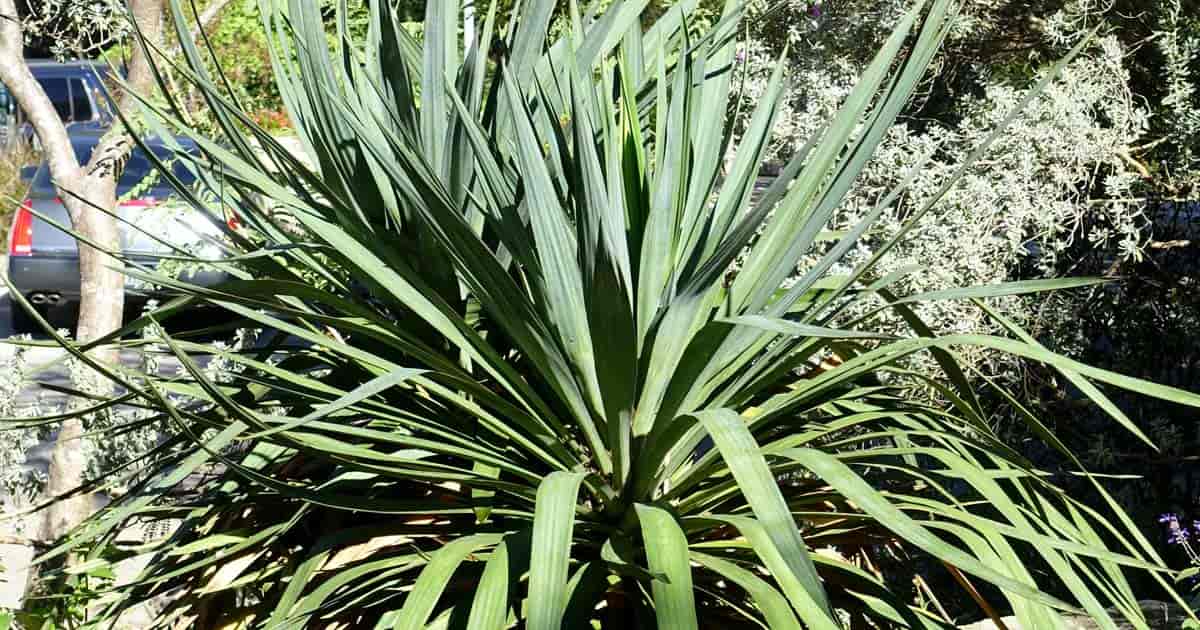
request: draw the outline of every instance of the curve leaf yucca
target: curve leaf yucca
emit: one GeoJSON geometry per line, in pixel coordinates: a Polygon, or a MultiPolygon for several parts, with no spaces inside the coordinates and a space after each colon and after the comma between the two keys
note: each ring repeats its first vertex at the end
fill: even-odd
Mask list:
{"type": "MultiPolygon", "coordinates": [[[[189,33],[180,0],[170,2],[185,63],[171,69],[210,104],[218,129],[207,136],[187,126],[169,100],[144,98],[140,113],[156,130],[195,137],[203,157],[179,156],[201,179],[179,199],[226,230],[224,261],[191,261],[231,272],[227,284],[203,288],[146,268],[129,272],[178,296],[101,342],[123,344],[138,330],[153,334],[186,368],[178,375],[136,374],[118,366],[96,366],[124,388],[121,403],[146,406],[171,428],[169,440],[137,461],[140,480],[45,557],[84,551],[95,560],[122,554],[117,535],[132,520],[175,518],[173,535],[139,552],[154,554],[141,576],[111,592],[93,625],[108,628],[129,606],[163,593],[175,593],[159,621],[193,627],[320,628],[838,627],[849,617],[877,627],[948,628],[954,624],[929,597],[970,598],[950,581],[919,598],[867,568],[879,548],[905,560],[935,561],[998,589],[978,589],[1029,627],[1051,627],[1079,607],[1111,629],[1119,618],[1146,628],[1123,572],[1148,571],[1167,586],[1160,560],[1099,484],[1106,506],[1096,510],[1066,495],[987,426],[985,403],[999,386],[960,367],[955,350],[977,345],[1056,368],[1135,437],[1143,434],[1095,385],[1101,383],[1200,408],[1198,395],[1086,366],[1054,354],[1005,321],[1009,336],[935,334],[911,307],[931,300],[975,300],[1086,286],[1092,279],[1026,282],[905,295],[900,281],[919,267],[879,275],[873,261],[839,277],[829,273],[880,214],[831,236],[827,224],[924,76],[954,18],[951,0],[916,0],[832,119],[764,189],[757,181],[787,78],[776,70],[739,136],[726,114],[739,100],[734,62],[743,6],[731,0],[708,32],[695,28],[695,1],[675,4],[651,25],[646,0],[594,5],[526,0],[509,16],[492,4],[472,41],[462,41],[459,3],[429,0],[418,38],[387,0],[369,0],[369,31],[358,39],[339,26],[346,2],[329,16],[308,0],[261,0],[277,83],[307,161],[253,125],[189,33]],[[158,327],[198,303],[270,335],[259,347],[216,347],[158,327]],[[931,353],[939,372],[913,371],[911,357],[931,353]],[[905,329],[879,327],[881,313],[897,314],[905,329]],[[202,469],[210,475],[186,492],[173,492],[202,469]]],[[[1079,465],[1018,396],[1002,392],[1037,433],[1079,465]]],[[[903,194],[911,178],[880,198],[880,210],[903,194]]],[[[919,239],[922,209],[902,231],[919,239]]],[[[1031,99],[1053,79],[1059,63],[1030,91],[1031,99]]],[[[75,357],[87,350],[55,336],[75,357]]]]}

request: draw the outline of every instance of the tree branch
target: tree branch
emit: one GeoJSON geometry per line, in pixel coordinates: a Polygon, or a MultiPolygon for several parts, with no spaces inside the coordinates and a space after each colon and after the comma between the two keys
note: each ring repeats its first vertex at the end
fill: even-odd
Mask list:
{"type": "Polygon", "coordinates": [[[0,544],[17,545],[42,549],[50,547],[51,543],[38,539],[15,536],[0,535],[0,544]]]}
{"type": "Polygon", "coordinates": [[[0,79],[7,87],[40,141],[47,162],[54,180],[64,185],[78,184],[82,173],[80,165],[75,155],[64,124],[49,98],[34,77],[24,60],[24,41],[21,23],[13,0],[0,0],[0,79]]]}
{"type": "Polygon", "coordinates": [[[1155,249],[1160,250],[1182,248],[1189,247],[1193,244],[1190,240],[1184,239],[1175,239],[1177,240],[1161,241],[1150,241],[1147,246],[1151,249],[1155,249]]]}
{"type": "Polygon", "coordinates": [[[199,15],[197,27],[207,29],[215,20],[223,9],[232,1],[230,0],[215,0],[199,15]]]}
{"type": "MultiPolygon", "coordinates": [[[[224,8],[230,4],[231,0],[213,0],[197,17],[196,31],[189,31],[189,37],[194,40],[198,31],[203,30],[207,31],[220,15],[224,8]]],[[[176,44],[164,51],[164,55],[172,57],[180,52],[182,48],[181,44],[176,44]]]]}
{"type": "Polygon", "coordinates": [[[1122,149],[1117,151],[1117,155],[1139,174],[1144,179],[1151,179],[1151,174],[1147,166],[1132,156],[1129,149],[1122,149]]]}
{"type": "MultiPolygon", "coordinates": [[[[134,37],[126,80],[126,86],[118,100],[118,107],[128,112],[135,111],[139,105],[134,93],[146,95],[153,93],[156,84],[147,43],[154,45],[161,42],[163,29],[162,18],[163,6],[160,0],[128,0],[130,11],[141,37],[134,37]]],[[[124,162],[134,146],[128,133],[110,133],[96,146],[86,167],[88,176],[119,178],[124,162]]]]}
{"type": "MultiPolygon", "coordinates": [[[[120,327],[124,303],[124,278],[120,271],[123,261],[108,254],[120,250],[120,229],[115,217],[97,209],[115,209],[117,181],[134,144],[128,128],[112,128],[93,150],[86,168],[80,165],[63,121],[23,58],[23,25],[12,0],[0,0],[0,80],[8,87],[40,141],[54,184],[68,211],[72,226],[85,240],[78,245],[80,279],[79,304],[76,338],[81,344],[97,339],[120,327]]],[[[141,36],[133,42],[125,89],[118,97],[118,107],[133,112],[138,107],[134,93],[151,94],[156,86],[148,49],[161,43],[163,9],[162,0],[127,0],[141,36]]],[[[56,497],[80,485],[86,461],[76,442],[85,434],[81,418],[75,417],[63,421],[50,456],[46,494],[56,497]]],[[[45,513],[42,538],[59,539],[89,515],[91,507],[86,494],[50,504],[45,513]]],[[[75,377],[79,389],[103,388],[106,384],[100,375],[87,371],[75,377]]],[[[95,347],[88,352],[102,362],[116,362],[116,346],[95,347]]]]}

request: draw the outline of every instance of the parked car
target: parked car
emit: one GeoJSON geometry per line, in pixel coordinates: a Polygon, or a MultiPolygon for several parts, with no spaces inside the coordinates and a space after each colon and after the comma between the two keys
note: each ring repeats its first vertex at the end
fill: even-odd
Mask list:
{"type": "MultiPolygon", "coordinates": [[[[70,133],[102,130],[110,126],[113,118],[101,83],[110,76],[110,67],[104,63],[88,61],[59,62],[52,60],[27,60],[30,70],[49,98],[70,133]]],[[[35,139],[22,111],[17,107],[7,88],[0,84],[0,141],[7,141],[14,133],[28,140],[35,139]]]]}
{"type": "MultiPolygon", "coordinates": [[[[9,238],[9,276],[16,289],[40,310],[57,320],[77,307],[80,293],[78,246],[75,238],[55,225],[71,226],[69,215],[52,182],[48,167],[43,163],[32,175],[28,197],[14,215],[9,238]]],[[[135,150],[128,159],[117,189],[122,251],[126,259],[153,268],[162,263],[164,254],[178,254],[180,248],[197,257],[209,260],[220,259],[222,231],[208,216],[170,202],[176,192],[141,150],[135,150]]],[[[160,139],[150,138],[144,142],[162,160],[172,162],[174,174],[187,185],[194,185],[195,176],[160,139]]],[[[152,297],[159,297],[160,291],[130,277],[126,283],[127,303],[135,307],[152,297]]],[[[208,267],[186,271],[182,277],[191,282],[212,285],[225,279],[227,275],[208,267]]],[[[86,161],[102,135],[72,135],[73,146],[81,162],[86,161]]],[[[17,305],[12,306],[14,330],[29,329],[28,315],[17,305]]],[[[193,142],[180,137],[177,142],[190,152],[197,151],[193,142]]]]}

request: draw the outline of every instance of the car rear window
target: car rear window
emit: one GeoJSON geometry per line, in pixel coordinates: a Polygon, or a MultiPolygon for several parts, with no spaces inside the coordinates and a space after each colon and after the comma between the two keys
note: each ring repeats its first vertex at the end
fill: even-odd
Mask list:
{"type": "Polygon", "coordinates": [[[72,116],[74,121],[87,121],[92,119],[94,114],[88,94],[87,88],[81,79],[71,79],[71,96],[73,113],[72,116]]]}
{"type": "MultiPolygon", "coordinates": [[[[160,189],[171,189],[171,183],[167,181],[142,151],[134,151],[127,162],[118,185],[117,195],[122,196],[128,194],[131,190],[160,189]]],[[[159,159],[170,165],[173,174],[186,186],[191,186],[196,179],[184,159],[173,159],[169,153],[165,151],[159,154],[159,159]]]]}
{"type": "Polygon", "coordinates": [[[71,97],[67,79],[63,78],[37,78],[38,81],[61,118],[65,122],[71,120],[71,97]]]}
{"type": "Polygon", "coordinates": [[[51,179],[48,167],[44,163],[38,170],[31,184],[31,195],[43,197],[56,195],[53,183],[51,179]]]}
{"type": "MultiPolygon", "coordinates": [[[[170,191],[171,185],[155,168],[153,164],[141,150],[134,150],[126,164],[117,188],[117,196],[124,196],[135,190],[154,190],[154,196],[162,196],[170,191]]],[[[184,159],[174,158],[169,151],[157,151],[161,160],[170,165],[173,174],[186,186],[191,186],[195,181],[195,175],[190,171],[190,166],[184,159]]],[[[39,170],[31,184],[33,195],[45,197],[57,195],[49,170],[44,165],[39,170]]],[[[89,156],[79,155],[80,161],[86,161],[89,156]]]]}

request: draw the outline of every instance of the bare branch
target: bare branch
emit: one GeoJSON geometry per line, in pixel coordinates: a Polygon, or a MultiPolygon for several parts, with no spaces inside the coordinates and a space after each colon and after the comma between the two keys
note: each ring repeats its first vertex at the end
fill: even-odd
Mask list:
{"type": "Polygon", "coordinates": [[[1117,155],[1139,174],[1144,179],[1151,179],[1151,174],[1147,166],[1133,157],[1128,149],[1123,149],[1117,152],[1117,155]]]}
{"type": "Polygon", "coordinates": [[[1176,239],[1178,240],[1160,241],[1152,241],[1147,244],[1150,249],[1162,250],[1190,247],[1192,243],[1190,240],[1182,239],[1176,239]]]}
{"type": "Polygon", "coordinates": [[[39,539],[15,536],[0,535],[0,544],[17,545],[42,549],[50,547],[51,543],[39,539]]]}
{"type": "MultiPolygon", "coordinates": [[[[129,9],[142,37],[134,37],[126,80],[127,87],[120,96],[117,106],[126,111],[136,111],[138,101],[133,94],[149,94],[154,90],[155,80],[146,44],[156,45],[161,42],[163,29],[162,18],[163,6],[161,0],[129,0],[129,9]]],[[[86,167],[88,175],[117,178],[133,146],[132,139],[125,133],[109,133],[95,149],[86,167]]]]}

